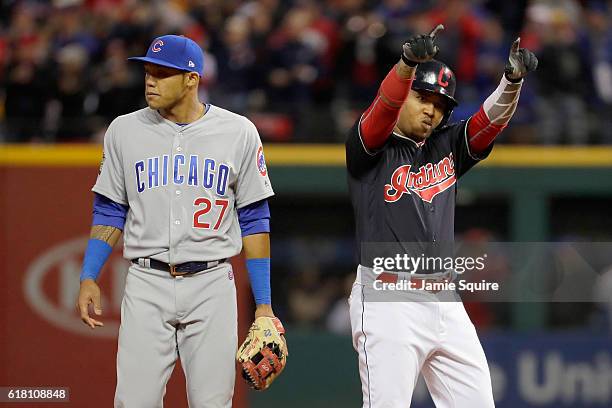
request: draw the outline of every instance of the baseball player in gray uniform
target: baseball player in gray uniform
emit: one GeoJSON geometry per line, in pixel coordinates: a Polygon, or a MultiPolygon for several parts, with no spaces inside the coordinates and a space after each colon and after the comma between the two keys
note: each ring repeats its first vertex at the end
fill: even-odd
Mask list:
{"type": "Polygon", "coordinates": [[[244,250],[256,305],[255,318],[274,319],[282,329],[271,308],[270,284],[269,213],[266,199],[274,194],[268,176],[261,142],[255,126],[244,117],[198,100],[197,90],[204,62],[202,51],[196,43],[183,36],[167,35],[154,39],[145,57],[130,58],[144,63],[146,100],[149,107],[115,118],[105,134],[103,161],[93,190],[95,194],[91,234],[83,263],[78,305],[82,321],[92,328],[104,325],[98,318],[103,312],[96,280],[115,243],[124,234],[124,257],[132,262],[128,272],[122,304],[118,344],[115,407],[144,408],[161,407],[167,383],[178,357],[185,372],[189,407],[230,407],[233,394],[237,345],[237,311],[235,286],[229,259],[244,250]],[[90,304],[95,315],[89,315],[90,304]]]}

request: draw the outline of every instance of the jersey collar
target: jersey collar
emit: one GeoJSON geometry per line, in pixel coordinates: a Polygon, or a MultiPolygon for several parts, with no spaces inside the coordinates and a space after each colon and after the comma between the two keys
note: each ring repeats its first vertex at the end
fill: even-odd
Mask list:
{"type": "Polygon", "coordinates": [[[421,148],[425,143],[425,140],[420,142],[418,142],[406,136],[400,134],[394,131],[392,133],[394,136],[403,140],[406,140],[410,142],[416,146],[417,148],[421,148]]]}
{"type": "Polygon", "coordinates": [[[174,129],[179,129],[183,130],[189,128],[195,124],[208,120],[211,115],[209,113],[212,109],[213,105],[209,103],[204,103],[204,111],[201,117],[190,123],[181,125],[167,119],[162,116],[157,110],[146,107],[149,111],[157,120],[168,124],[174,129]]]}

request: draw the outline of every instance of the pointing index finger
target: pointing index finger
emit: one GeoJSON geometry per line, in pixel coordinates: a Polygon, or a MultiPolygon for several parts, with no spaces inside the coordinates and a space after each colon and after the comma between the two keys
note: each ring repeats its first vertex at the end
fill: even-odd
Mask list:
{"type": "Polygon", "coordinates": [[[429,36],[432,38],[436,38],[435,37],[439,31],[444,30],[444,28],[445,28],[443,24],[439,24],[430,32],[429,36]]]}
{"type": "Polygon", "coordinates": [[[518,52],[520,45],[520,37],[518,37],[514,42],[512,45],[512,51],[514,52],[518,52]]]}

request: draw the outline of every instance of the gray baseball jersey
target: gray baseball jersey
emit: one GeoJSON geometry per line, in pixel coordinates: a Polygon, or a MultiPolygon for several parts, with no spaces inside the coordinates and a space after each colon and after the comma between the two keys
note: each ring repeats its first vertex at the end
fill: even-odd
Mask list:
{"type": "Polygon", "coordinates": [[[104,138],[104,156],[97,182],[92,190],[118,203],[129,206],[124,233],[124,257],[128,259],[147,257],[171,264],[178,264],[191,261],[211,261],[232,257],[240,252],[242,245],[241,234],[236,209],[274,195],[268,175],[261,142],[256,128],[247,118],[209,104],[209,109],[203,117],[192,123],[182,126],[164,118],[155,110],[147,108],[116,118],[110,125],[104,138]]]}

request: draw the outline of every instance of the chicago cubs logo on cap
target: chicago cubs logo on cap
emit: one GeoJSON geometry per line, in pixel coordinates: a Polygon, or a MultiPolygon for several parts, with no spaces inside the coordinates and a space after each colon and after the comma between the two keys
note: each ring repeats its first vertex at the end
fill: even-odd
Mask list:
{"type": "Polygon", "coordinates": [[[260,146],[257,152],[257,166],[259,171],[262,176],[266,176],[267,174],[267,169],[263,152],[263,148],[264,147],[260,146]]]}
{"type": "Polygon", "coordinates": [[[201,76],[203,75],[204,57],[202,50],[196,42],[186,37],[178,35],[164,35],[153,40],[145,57],[130,57],[128,60],[150,63],[189,72],[196,72],[201,76]]]}
{"type": "Polygon", "coordinates": [[[165,45],[164,44],[164,42],[162,40],[158,40],[153,43],[151,48],[153,52],[157,52],[161,51],[161,46],[165,45]]]}

